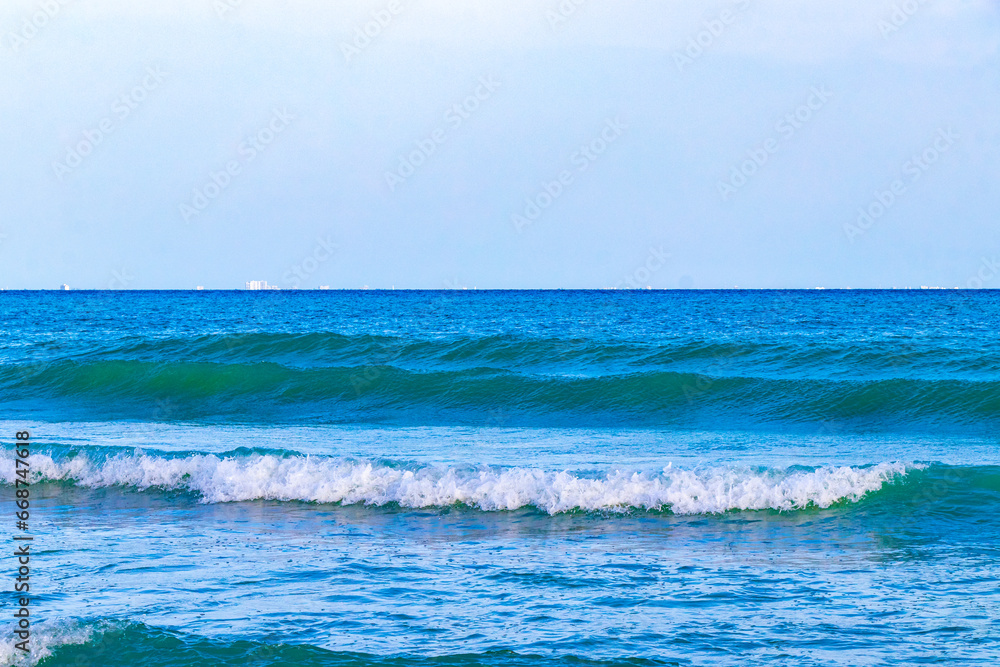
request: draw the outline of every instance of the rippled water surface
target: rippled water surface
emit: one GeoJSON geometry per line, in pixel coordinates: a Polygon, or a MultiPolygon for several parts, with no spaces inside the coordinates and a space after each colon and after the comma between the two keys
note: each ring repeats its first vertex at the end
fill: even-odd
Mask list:
{"type": "MultiPolygon", "coordinates": [[[[989,664],[1000,661],[1000,339],[1000,296],[989,292],[395,292],[1,293],[0,307],[6,342],[0,349],[0,421],[9,441],[19,428],[32,431],[33,655],[19,657],[5,637],[0,662],[48,665],[504,665],[989,664]]],[[[3,453],[3,486],[12,496],[13,462],[9,445],[3,453]]]]}

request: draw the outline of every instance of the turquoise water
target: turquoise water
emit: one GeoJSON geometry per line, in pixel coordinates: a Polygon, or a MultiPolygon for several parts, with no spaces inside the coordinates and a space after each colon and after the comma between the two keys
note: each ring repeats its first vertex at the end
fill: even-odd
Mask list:
{"type": "MultiPolygon", "coordinates": [[[[990,664],[1000,660],[1000,336],[1000,294],[989,292],[94,292],[0,294],[5,345],[0,350],[0,433],[32,430],[33,655],[17,657],[5,629],[0,662],[47,665],[748,665],[990,664]]],[[[4,450],[4,497],[12,497],[13,453],[4,450]]]]}

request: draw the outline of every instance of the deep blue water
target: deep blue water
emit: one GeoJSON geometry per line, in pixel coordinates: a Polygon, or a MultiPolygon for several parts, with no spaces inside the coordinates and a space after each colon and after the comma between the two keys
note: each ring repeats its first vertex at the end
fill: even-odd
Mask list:
{"type": "MultiPolygon", "coordinates": [[[[0,292],[0,406],[5,498],[13,500],[13,432],[30,428],[33,442],[33,655],[17,664],[66,665],[746,665],[993,664],[1000,655],[1000,292],[924,291],[573,292],[0,292]]],[[[16,660],[6,629],[0,663],[16,660]]]]}

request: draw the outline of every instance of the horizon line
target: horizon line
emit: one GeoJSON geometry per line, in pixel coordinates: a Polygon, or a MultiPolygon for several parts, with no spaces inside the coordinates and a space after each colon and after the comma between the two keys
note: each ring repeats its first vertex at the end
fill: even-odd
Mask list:
{"type": "Polygon", "coordinates": [[[285,292],[403,292],[547,292],[556,291],[579,292],[711,292],[774,291],[976,291],[999,291],[1000,287],[992,288],[921,286],[915,287],[906,286],[902,287],[788,287],[778,288],[774,287],[690,288],[616,288],[609,287],[573,288],[397,288],[291,288],[287,289],[277,288],[257,289],[235,288],[146,288],[123,289],[103,288],[0,288],[0,292],[285,292]]]}

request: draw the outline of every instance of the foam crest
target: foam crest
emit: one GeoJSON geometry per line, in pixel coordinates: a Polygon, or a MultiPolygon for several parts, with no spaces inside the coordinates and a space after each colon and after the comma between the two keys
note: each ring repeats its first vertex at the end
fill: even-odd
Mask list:
{"type": "MultiPolygon", "coordinates": [[[[489,512],[534,507],[552,514],[571,511],[669,510],[677,514],[719,513],[735,510],[794,510],[810,506],[827,507],[842,501],[854,502],[907,474],[910,467],[902,463],[781,470],[734,467],[683,469],[670,466],[660,471],[613,471],[591,477],[569,472],[516,467],[485,467],[474,469],[436,466],[408,467],[330,457],[261,455],[221,456],[201,454],[175,458],[136,452],[95,460],[85,453],[61,461],[41,454],[31,456],[32,475],[37,479],[62,480],[90,487],[126,486],[141,490],[153,488],[189,490],[200,494],[205,503],[263,500],[379,505],[394,503],[411,508],[444,507],[460,503],[489,512]]],[[[13,483],[12,466],[5,466],[5,482],[13,483]]]]}
{"type": "Polygon", "coordinates": [[[113,626],[110,622],[86,623],[74,620],[53,620],[32,624],[29,645],[31,652],[27,654],[15,648],[14,643],[21,640],[12,639],[14,628],[13,624],[6,624],[2,631],[4,639],[0,644],[0,665],[25,666],[35,665],[42,660],[51,656],[53,651],[61,646],[87,644],[94,639],[95,633],[100,634],[113,626]]]}

